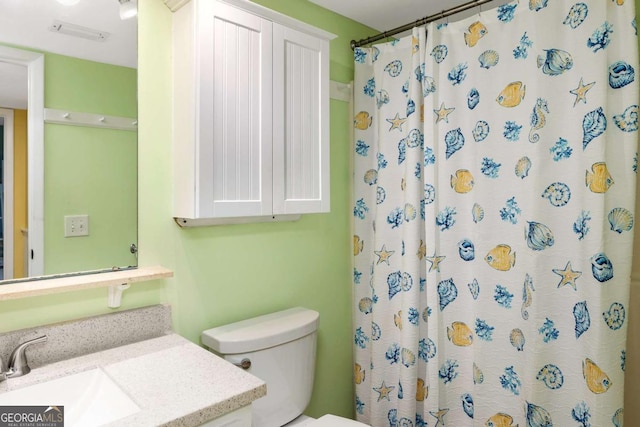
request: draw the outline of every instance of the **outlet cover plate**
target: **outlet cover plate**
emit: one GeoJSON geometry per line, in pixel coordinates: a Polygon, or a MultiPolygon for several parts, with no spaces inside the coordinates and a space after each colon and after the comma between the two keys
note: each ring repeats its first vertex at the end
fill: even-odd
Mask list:
{"type": "Polygon", "coordinates": [[[89,219],[88,215],[70,215],[64,217],[64,223],[65,227],[64,234],[65,237],[72,237],[89,236],[89,219]]]}

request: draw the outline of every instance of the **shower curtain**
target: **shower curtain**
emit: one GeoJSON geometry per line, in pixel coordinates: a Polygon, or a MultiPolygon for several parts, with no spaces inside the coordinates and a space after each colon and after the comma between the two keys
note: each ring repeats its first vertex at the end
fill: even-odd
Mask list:
{"type": "Polygon", "coordinates": [[[452,24],[431,24],[393,42],[355,50],[355,155],[353,204],[355,404],[358,419],[374,426],[594,426],[622,426],[625,351],[638,137],[637,43],[634,4],[631,0],[587,0],[575,3],[551,0],[510,3],[452,24]]]}

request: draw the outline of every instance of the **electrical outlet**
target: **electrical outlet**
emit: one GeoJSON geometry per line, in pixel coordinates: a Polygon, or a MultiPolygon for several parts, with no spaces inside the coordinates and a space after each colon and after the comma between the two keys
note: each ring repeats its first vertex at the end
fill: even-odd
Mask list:
{"type": "Polygon", "coordinates": [[[65,226],[65,237],[70,237],[89,236],[89,219],[88,215],[75,215],[71,216],[64,216],[65,226]]]}

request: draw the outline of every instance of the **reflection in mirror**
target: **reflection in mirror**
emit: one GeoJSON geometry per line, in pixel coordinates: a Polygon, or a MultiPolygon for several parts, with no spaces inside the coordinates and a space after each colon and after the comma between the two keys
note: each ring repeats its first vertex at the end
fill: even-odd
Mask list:
{"type": "Polygon", "coordinates": [[[0,271],[5,279],[132,266],[137,264],[137,256],[130,248],[137,243],[137,83],[137,23],[135,18],[123,20],[120,16],[121,4],[120,0],[0,0],[0,143],[0,271]]]}

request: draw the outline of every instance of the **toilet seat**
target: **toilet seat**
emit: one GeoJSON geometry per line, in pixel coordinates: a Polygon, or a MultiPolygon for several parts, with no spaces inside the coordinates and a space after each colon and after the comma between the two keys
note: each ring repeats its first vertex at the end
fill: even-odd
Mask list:
{"type": "Polygon", "coordinates": [[[341,417],[335,415],[327,414],[305,425],[305,427],[364,427],[369,425],[357,421],[341,417]]]}

